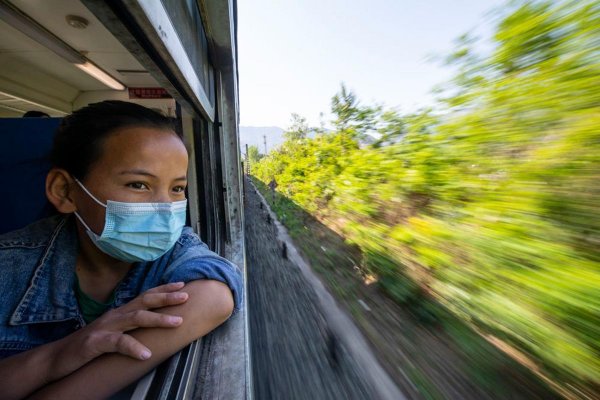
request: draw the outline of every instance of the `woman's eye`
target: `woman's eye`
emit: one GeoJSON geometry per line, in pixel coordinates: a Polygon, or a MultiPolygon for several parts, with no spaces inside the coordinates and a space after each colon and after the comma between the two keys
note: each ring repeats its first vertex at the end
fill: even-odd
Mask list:
{"type": "Polygon", "coordinates": [[[185,186],[177,186],[173,188],[173,191],[177,193],[184,193],[185,189],[185,186]]]}
{"type": "Polygon", "coordinates": [[[126,185],[129,187],[139,190],[147,190],[148,188],[149,187],[145,184],[141,182],[133,182],[126,185]]]}

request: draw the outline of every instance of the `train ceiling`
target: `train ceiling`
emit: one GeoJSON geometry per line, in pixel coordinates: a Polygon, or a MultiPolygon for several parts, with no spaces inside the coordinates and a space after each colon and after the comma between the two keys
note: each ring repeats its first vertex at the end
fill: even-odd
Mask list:
{"type": "MultiPolygon", "coordinates": [[[[0,106],[4,114],[36,108],[57,116],[70,112],[76,99],[84,92],[106,91],[112,89],[78,68],[70,62],[7,23],[0,20],[0,106]]],[[[77,0],[11,0],[13,5],[48,31],[127,87],[157,87],[158,83],[109,31],[104,27],[86,7],[77,0]],[[71,24],[67,21],[67,16],[76,16],[75,20],[71,19],[71,24]],[[84,28],[73,27],[78,23],[84,28]]]]}

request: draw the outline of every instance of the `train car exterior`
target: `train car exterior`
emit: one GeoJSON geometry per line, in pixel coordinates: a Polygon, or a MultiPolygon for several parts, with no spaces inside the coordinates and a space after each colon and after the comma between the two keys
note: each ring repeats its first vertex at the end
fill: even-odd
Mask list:
{"type": "MultiPolygon", "coordinates": [[[[188,176],[189,223],[211,249],[232,261],[245,271],[242,177],[238,132],[238,79],[236,42],[237,24],[236,0],[56,0],[50,1],[0,0],[0,119],[20,117],[24,112],[34,109],[58,118],[90,103],[108,99],[127,100],[160,110],[176,119],[183,134],[190,157],[188,176]]],[[[244,399],[252,397],[246,306],[219,328],[174,356],[119,397],[141,399],[244,399]]],[[[15,210],[3,209],[3,213],[15,213],[15,210]]]]}

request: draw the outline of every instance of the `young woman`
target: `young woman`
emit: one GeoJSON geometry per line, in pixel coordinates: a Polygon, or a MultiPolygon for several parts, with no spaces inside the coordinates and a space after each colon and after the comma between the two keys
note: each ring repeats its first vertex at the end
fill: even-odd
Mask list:
{"type": "Polygon", "coordinates": [[[4,296],[0,306],[0,399],[37,398],[105,398],[138,379],[171,355],[224,322],[240,306],[242,285],[240,273],[234,265],[209,250],[189,228],[184,228],[186,209],[185,191],[188,156],[182,140],[175,132],[169,119],[145,107],[120,101],[107,101],[82,108],[64,119],[56,134],[52,156],[53,167],[46,178],[46,195],[61,215],[39,221],[23,229],[0,236],[0,292],[4,296]]]}

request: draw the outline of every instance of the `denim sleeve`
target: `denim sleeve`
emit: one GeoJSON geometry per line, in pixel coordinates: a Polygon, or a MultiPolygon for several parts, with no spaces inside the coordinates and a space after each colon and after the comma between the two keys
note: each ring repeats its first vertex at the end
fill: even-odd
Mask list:
{"type": "Polygon", "coordinates": [[[186,282],[202,279],[216,280],[228,285],[232,293],[234,301],[234,313],[240,310],[242,305],[243,291],[243,285],[241,273],[238,268],[234,264],[213,252],[205,245],[191,229],[186,227],[183,232],[173,252],[170,262],[165,271],[162,277],[163,283],[177,282],[180,281],[186,282]]]}

